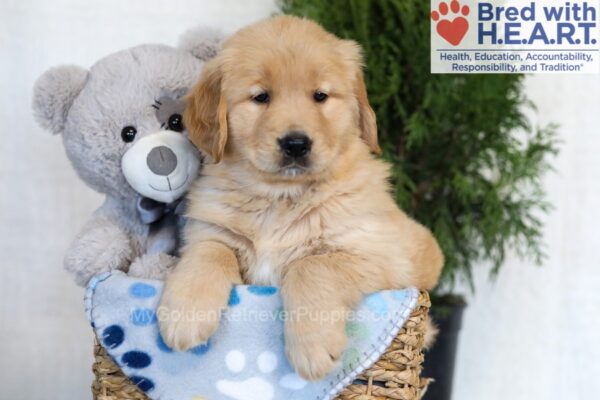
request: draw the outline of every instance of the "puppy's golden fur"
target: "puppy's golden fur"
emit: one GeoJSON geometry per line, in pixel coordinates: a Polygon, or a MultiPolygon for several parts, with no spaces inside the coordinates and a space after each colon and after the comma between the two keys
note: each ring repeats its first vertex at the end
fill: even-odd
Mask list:
{"type": "Polygon", "coordinates": [[[161,319],[160,328],[166,343],[182,351],[207,340],[218,326],[219,311],[226,306],[232,284],[247,283],[280,286],[285,307],[291,317],[284,323],[288,358],[301,377],[318,380],[332,369],[346,344],[343,318],[313,318],[317,315],[341,315],[354,307],[366,292],[411,286],[429,290],[436,284],[443,261],[439,247],[429,231],[399,210],[389,193],[387,165],[369,153],[379,152],[374,111],[369,106],[361,69],[361,50],[355,42],[338,39],[313,22],[292,17],[277,17],[241,30],[226,42],[220,54],[205,67],[199,83],[190,94],[185,120],[193,142],[213,159],[190,192],[189,222],[185,234],[186,245],[180,262],[167,280],[161,303],[162,310],[193,312],[206,318],[178,319],[161,319]],[[308,162],[302,165],[284,165],[278,140],[289,131],[304,131],[313,142],[308,162]],[[269,104],[258,103],[255,97],[260,93],[269,93],[269,104]],[[325,92],[328,96],[324,102],[315,102],[314,91],[325,92]]]}

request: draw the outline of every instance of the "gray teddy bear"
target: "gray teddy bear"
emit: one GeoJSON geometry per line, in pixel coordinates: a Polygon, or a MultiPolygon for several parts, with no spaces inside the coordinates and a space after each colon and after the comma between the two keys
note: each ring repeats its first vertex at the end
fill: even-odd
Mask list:
{"type": "Polygon", "coordinates": [[[221,37],[217,32],[201,28],[189,32],[181,38],[179,49],[163,45],[143,45],[115,53],[100,60],[88,70],[77,66],[59,66],[46,71],[35,83],[33,99],[34,114],[41,126],[55,134],[61,134],[66,152],[77,173],[90,187],[106,195],[105,201],[78,235],[65,256],[65,268],[72,274],[79,285],[85,285],[97,273],[118,269],[139,277],[160,279],[176,261],[182,197],[199,172],[201,165],[201,155],[188,139],[181,119],[184,108],[183,97],[198,78],[204,62],[213,57],[220,47],[221,37]]]}

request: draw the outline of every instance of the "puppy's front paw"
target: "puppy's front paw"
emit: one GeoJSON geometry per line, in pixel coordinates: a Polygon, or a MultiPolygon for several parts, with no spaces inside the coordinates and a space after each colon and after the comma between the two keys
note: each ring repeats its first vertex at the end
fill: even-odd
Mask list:
{"type": "Polygon", "coordinates": [[[157,313],[160,332],[165,343],[168,347],[180,351],[184,351],[207,342],[217,329],[219,324],[220,316],[226,304],[216,299],[206,295],[198,294],[194,296],[183,296],[165,289],[157,313]]]}
{"type": "Polygon", "coordinates": [[[335,368],[338,363],[347,342],[343,321],[336,322],[328,324],[319,324],[303,322],[294,322],[288,321],[285,328],[286,350],[287,356],[291,364],[299,375],[306,380],[320,380],[335,368]]]}

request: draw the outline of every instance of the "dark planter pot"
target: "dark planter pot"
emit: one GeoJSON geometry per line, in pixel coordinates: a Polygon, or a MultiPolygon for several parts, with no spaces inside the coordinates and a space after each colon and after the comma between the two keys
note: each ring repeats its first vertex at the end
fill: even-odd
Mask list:
{"type": "Polygon", "coordinates": [[[422,376],[432,378],[436,381],[430,384],[424,399],[427,400],[450,400],[451,398],[456,352],[458,341],[458,336],[461,326],[463,312],[466,305],[463,299],[455,296],[450,297],[447,296],[433,300],[432,317],[440,332],[434,345],[425,355],[424,370],[422,376]]]}

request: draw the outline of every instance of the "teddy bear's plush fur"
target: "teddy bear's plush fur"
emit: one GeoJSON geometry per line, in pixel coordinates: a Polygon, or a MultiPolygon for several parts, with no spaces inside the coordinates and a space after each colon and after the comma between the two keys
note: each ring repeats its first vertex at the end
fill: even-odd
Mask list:
{"type": "Polygon", "coordinates": [[[105,201],[76,237],[65,258],[65,266],[79,285],[85,285],[91,277],[101,272],[118,269],[140,277],[159,278],[176,262],[176,234],[179,222],[178,201],[198,174],[202,157],[188,139],[180,117],[183,112],[183,97],[196,80],[205,61],[213,57],[220,46],[221,35],[213,30],[199,29],[183,35],[179,49],[163,45],[143,45],[115,53],[100,60],[88,70],[77,66],[59,66],[46,71],[35,83],[33,99],[34,114],[41,126],[56,134],[61,134],[66,152],[79,176],[92,188],[106,195],[105,201]]]}

